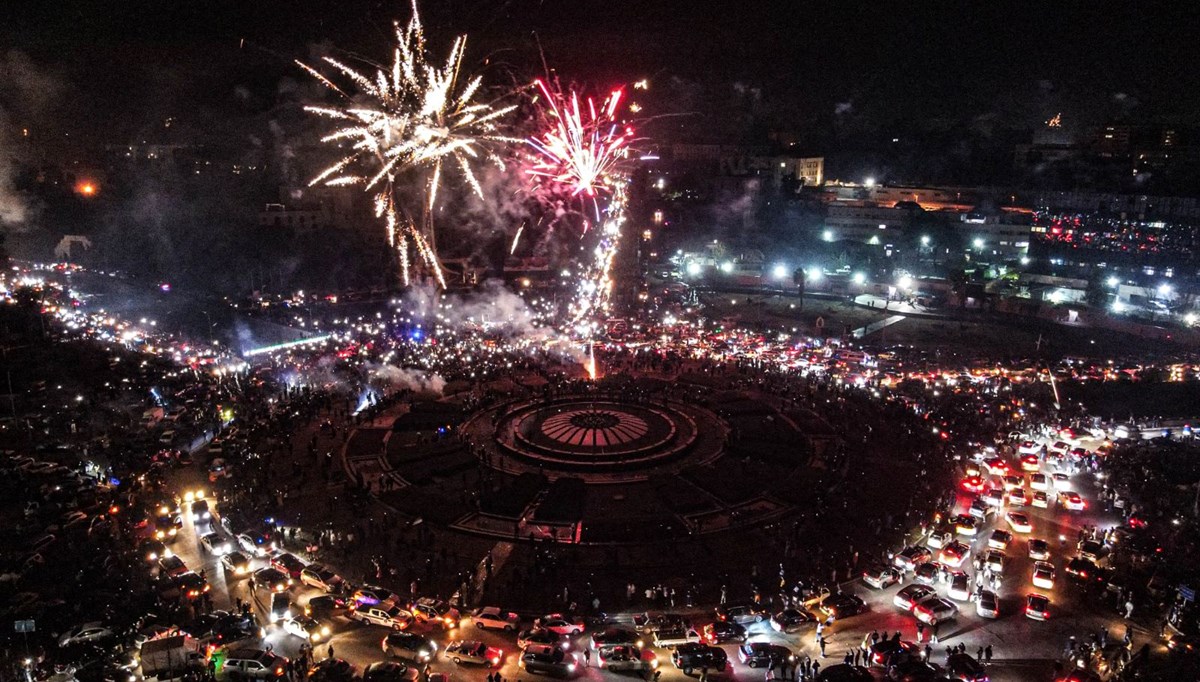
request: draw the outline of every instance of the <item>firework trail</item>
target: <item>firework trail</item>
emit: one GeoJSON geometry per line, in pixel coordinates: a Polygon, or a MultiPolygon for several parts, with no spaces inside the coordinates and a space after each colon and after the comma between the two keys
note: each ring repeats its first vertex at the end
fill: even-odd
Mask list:
{"type": "MultiPolygon", "coordinates": [[[[611,272],[626,215],[629,149],[634,129],[618,120],[623,89],[614,89],[598,107],[592,98],[583,99],[576,93],[565,94],[539,79],[535,84],[541,94],[540,101],[547,130],[526,142],[533,150],[534,161],[526,171],[537,184],[547,186],[551,193],[574,198],[589,197],[594,203],[598,235],[589,261],[582,264],[576,275],[579,285],[568,311],[569,330],[590,345],[602,316],[608,312],[613,285],[611,272]],[[607,195],[607,204],[601,208],[602,195],[607,195]]],[[[588,231],[589,223],[585,220],[584,233],[588,231]]]]}
{"type": "Polygon", "coordinates": [[[520,141],[500,134],[500,119],[515,108],[477,100],[481,76],[463,77],[461,71],[467,37],[456,38],[444,63],[431,63],[415,1],[408,25],[395,24],[396,45],[390,66],[375,66],[373,77],[328,56],[322,60],[353,85],[355,96],[307,64],[296,63],[345,101],[338,107],[309,106],[306,110],[342,126],[320,139],[324,143],[351,143],[351,152],[317,175],[310,183],[329,186],[362,185],[366,191],[375,192],[376,215],[386,220],[389,244],[398,250],[404,281],[408,285],[409,249],[435,274],[441,287],[446,286],[437,254],[432,215],[445,165],[455,168],[478,196],[483,194],[471,164],[483,158],[504,166],[495,149],[498,143],[520,141]],[[399,213],[394,198],[396,178],[407,170],[422,173],[425,197],[421,203],[419,222],[399,213]]]}

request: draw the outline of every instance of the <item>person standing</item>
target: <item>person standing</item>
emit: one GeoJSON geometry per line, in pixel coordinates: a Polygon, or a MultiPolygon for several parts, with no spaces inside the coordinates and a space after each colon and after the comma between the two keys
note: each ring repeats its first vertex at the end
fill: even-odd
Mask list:
{"type": "Polygon", "coordinates": [[[332,660],[335,656],[335,652],[334,647],[332,643],[328,645],[327,655],[328,654],[327,658],[332,660]]]}
{"type": "Polygon", "coordinates": [[[826,652],[827,640],[823,637],[819,637],[819,646],[821,653],[821,657],[823,658],[827,657],[826,652]]]}
{"type": "Polygon", "coordinates": [[[591,651],[589,647],[585,647],[583,654],[585,664],[585,668],[590,666],[591,651]]]}
{"type": "Polygon", "coordinates": [[[985,663],[989,665],[992,663],[993,655],[993,650],[990,644],[985,647],[984,652],[984,659],[985,663]]]}

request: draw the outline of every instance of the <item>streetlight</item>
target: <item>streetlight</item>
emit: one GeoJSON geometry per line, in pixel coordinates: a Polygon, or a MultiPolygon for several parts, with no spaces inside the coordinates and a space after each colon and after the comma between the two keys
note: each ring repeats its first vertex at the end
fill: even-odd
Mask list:
{"type": "Polygon", "coordinates": [[[823,233],[823,240],[826,242],[831,242],[834,240],[834,236],[832,230],[825,229],[823,233]]]}
{"type": "Polygon", "coordinates": [[[785,280],[788,274],[788,267],[784,264],[776,264],[772,270],[772,275],[775,280],[785,280]]]}
{"type": "Polygon", "coordinates": [[[726,274],[731,273],[733,269],[733,265],[732,261],[724,261],[720,266],[721,272],[726,274]]]}
{"type": "Polygon", "coordinates": [[[1170,284],[1166,283],[1163,283],[1158,286],[1157,291],[1160,296],[1165,297],[1169,296],[1172,292],[1172,288],[1170,284]]]}
{"type": "Polygon", "coordinates": [[[822,270],[818,267],[813,266],[806,270],[806,276],[809,282],[816,282],[820,281],[823,275],[822,270]]]}
{"type": "Polygon", "coordinates": [[[700,263],[696,261],[689,261],[686,265],[686,272],[689,277],[696,277],[700,276],[702,269],[700,263]]]}
{"type": "Polygon", "coordinates": [[[913,280],[911,276],[907,275],[904,275],[899,278],[898,282],[898,286],[902,289],[906,290],[911,288],[913,284],[913,280]]]}
{"type": "Polygon", "coordinates": [[[1114,276],[1110,276],[1107,280],[1107,283],[1110,288],[1115,288],[1118,286],[1120,281],[1118,277],[1114,276]]]}
{"type": "Polygon", "coordinates": [[[860,285],[865,283],[866,279],[866,275],[861,272],[854,273],[852,278],[854,283],[860,285]]]}
{"type": "Polygon", "coordinates": [[[868,188],[873,188],[876,183],[875,177],[867,177],[864,182],[864,185],[868,188]]]}
{"type": "Polygon", "coordinates": [[[973,241],[974,248],[981,250],[984,246],[985,242],[982,238],[975,238],[973,241]]]}
{"type": "Polygon", "coordinates": [[[920,237],[920,242],[923,247],[929,247],[931,240],[928,235],[924,235],[920,237]]]}

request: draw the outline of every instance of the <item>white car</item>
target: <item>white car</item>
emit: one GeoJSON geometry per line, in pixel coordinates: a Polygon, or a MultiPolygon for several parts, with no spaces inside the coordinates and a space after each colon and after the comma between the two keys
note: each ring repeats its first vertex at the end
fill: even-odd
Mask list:
{"type": "Polygon", "coordinates": [[[1054,585],[1055,571],[1053,565],[1044,561],[1039,561],[1034,564],[1032,579],[1033,586],[1045,589],[1053,589],[1054,585]]]}
{"type": "Polygon", "coordinates": [[[327,640],[331,634],[330,627],[310,617],[300,616],[287,619],[283,621],[283,629],[289,634],[314,643],[327,640]]]}
{"type": "Polygon", "coordinates": [[[942,549],[954,539],[953,534],[947,531],[935,531],[930,534],[926,541],[926,545],[932,549],[942,549]]]}
{"type": "Polygon", "coordinates": [[[994,619],[999,617],[999,601],[994,592],[987,590],[980,591],[980,596],[976,603],[976,612],[980,617],[994,619]]]}
{"type": "Polygon", "coordinates": [[[965,573],[957,572],[951,579],[947,594],[952,599],[965,602],[970,600],[970,580],[965,573]]]}
{"type": "Polygon", "coordinates": [[[1032,533],[1032,526],[1025,514],[1018,512],[1010,512],[1006,513],[1006,518],[1009,525],[1016,533],[1032,533]]]}
{"type": "Polygon", "coordinates": [[[413,623],[413,617],[409,612],[394,606],[389,606],[385,603],[374,605],[361,605],[348,611],[346,615],[352,620],[370,624],[379,625],[399,630],[407,629],[413,623]]]}
{"type": "Polygon", "coordinates": [[[1045,491],[1034,491],[1031,498],[1031,506],[1044,509],[1049,507],[1049,497],[1045,491]]]}
{"type": "Polygon", "coordinates": [[[221,556],[227,554],[233,550],[233,543],[223,536],[214,532],[203,535],[200,539],[201,545],[211,554],[221,556]]]}
{"type": "Polygon", "coordinates": [[[569,619],[560,614],[549,614],[538,619],[535,623],[537,627],[551,631],[560,635],[577,636],[583,632],[585,626],[581,621],[569,619]]]}
{"type": "Polygon", "coordinates": [[[110,638],[115,634],[99,622],[92,622],[78,626],[67,631],[60,636],[58,643],[59,647],[66,647],[81,644],[95,642],[110,638]]]}
{"type": "Polygon", "coordinates": [[[1012,539],[1012,535],[1007,531],[1000,529],[996,529],[992,533],[988,540],[989,549],[1006,550],[1012,539]]]}
{"type": "Polygon", "coordinates": [[[517,614],[502,610],[498,607],[484,607],[475,611],[472,615],[472,620],[476,628],[483,629],[495,629],[512,632],[518,628],[519,618],[517,614]]]}
{"type": "Polygon", "coordinates": [[[1069,511],[1083,511],[1087,505],[1078,493],[1072,492],[1063,492],[1058,495],[1059,502],[1069,511]]]}
{"type": "Polygon", "coordinates": [[[1054,490],[1070,490],[1072,486],[1069,476],[1063,473],[1055,473],[1052,475],[1053,483],[1054,490]]]}
{"type": "Polygon", "coordinates": [[[319,564],[314,564],[305,567],[300,573],[300,580],[302,584],[318,589],[326,593],[337,592],[345,586],[344,580],[334,572],[319,564]]]}
{"type": "Polygon", "coordinates": [[[1030,488],[1036,491],[1045,491],[1049,490],[1049,483],[1045,474],[1039,473],[1034,473],[1030,475],[1030,488]]]}
{"type": "Polygon", "coordinates": [[[1023,455],[1030,455],[1028,454],[1036,455],[1040,453],[1042,449],[1042,445],[1039,443],[1034,441],[1026,440],[1021,443],[1018,448],[1018,454],[1023,455]]]}
{"type": "Polygon", "coordinates": [[[928,625],[935,625],[941,622],[954,619],[958,612],[958,608],[953,602],[937,597],[931,597],[914,606],[913,612],[917,619],[928,625]]]}

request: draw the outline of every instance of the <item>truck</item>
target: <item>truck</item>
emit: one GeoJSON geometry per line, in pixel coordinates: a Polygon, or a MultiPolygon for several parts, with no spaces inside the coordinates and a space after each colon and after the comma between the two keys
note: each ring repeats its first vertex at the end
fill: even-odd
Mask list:
{"type": "Polygon", "coordinates": [[[184,678],[185,674],[204,671],[206,664],[205,652],[196,640],[186,634],[145,641],[140,650],[140,661],[143,677],[161,680],[171,680],[184,678]]]}
{"type": "Polygon", "coordinates": [[[682,628],[660,629],[653,633],[653,642],[656,647],[663,648],[668,648],[690,643],[699,643],[702,639],[698,631],[690,627],[682,628]]]}

